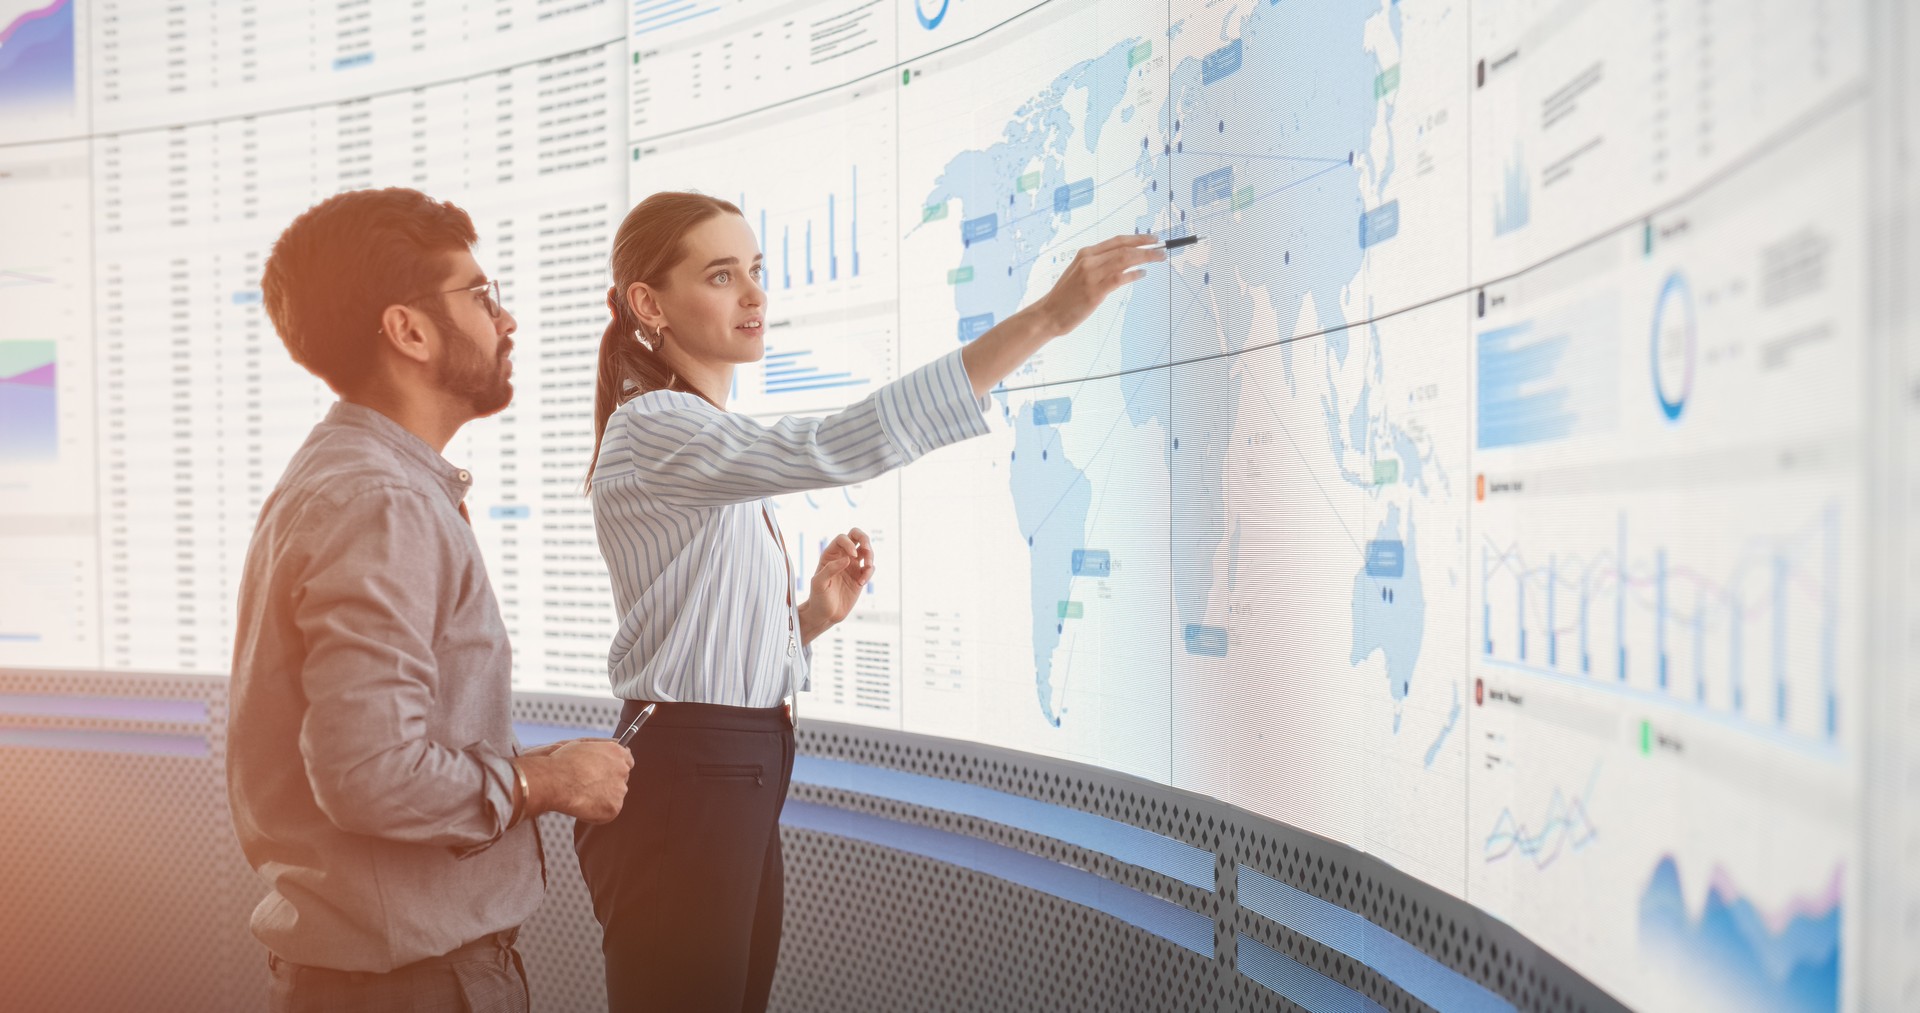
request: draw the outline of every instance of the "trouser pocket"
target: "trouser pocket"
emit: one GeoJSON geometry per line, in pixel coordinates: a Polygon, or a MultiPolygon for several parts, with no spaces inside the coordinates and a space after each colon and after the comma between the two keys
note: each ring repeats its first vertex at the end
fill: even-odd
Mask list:
{"type": "Polygon", "coordinates": [[[694,775],[701,780],[750,782],[755,785],[764,785],[764,767],[760,764],[722,764],[707,763],[694,765],[694,775]]]}

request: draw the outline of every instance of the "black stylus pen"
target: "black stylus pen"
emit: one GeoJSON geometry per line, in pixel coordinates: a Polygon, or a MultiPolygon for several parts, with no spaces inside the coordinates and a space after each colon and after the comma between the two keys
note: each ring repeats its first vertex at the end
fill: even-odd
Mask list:
{"type": "Polygon", "coordinates": [[[1189,235],[1168,239],[1154,248],[1163,249],[1176,249],[1199,242],[1200,237],[1196,235],[1189,235]]]}

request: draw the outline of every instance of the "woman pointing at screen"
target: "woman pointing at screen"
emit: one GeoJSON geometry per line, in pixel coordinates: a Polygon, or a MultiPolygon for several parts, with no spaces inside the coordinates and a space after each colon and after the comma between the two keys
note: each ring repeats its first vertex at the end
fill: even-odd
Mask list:
{"type": "Polygon", "coordinates": [[[649,701],[656,713],[631,742],[634,763],[625,807],[614,823],[576,826],[576,848],[602,930],[610,1009],[764,1010],[780,942],[783,878],[778,826],[795,748],[788,697],[806,686],[811,640],[846,616],[874,570],[873,547],[858,528],[837,537],[821,555],[806,600],[795,602],[795,578],[768,497],[865,481],[942,446],[986,432],[987,393],[1044,344],[1080,325],[1114,289],[1142,277],[1145,264],[1166,259],[1151,235],[1121,235],[1082,250],[1048,293],[975,340],[826,418],[784,418],[768,426],[725,409],[735,367],[761,359],[767,297],[755,235],[734,204],[696,193],[657,193],[631,209],[614,238],[608,327],[600,351],[595,400],[596,448],[588,482],[599,542],[610,571],[619,624],[609,659],[612,693],[626,702],[622,727],[649,701]]]}

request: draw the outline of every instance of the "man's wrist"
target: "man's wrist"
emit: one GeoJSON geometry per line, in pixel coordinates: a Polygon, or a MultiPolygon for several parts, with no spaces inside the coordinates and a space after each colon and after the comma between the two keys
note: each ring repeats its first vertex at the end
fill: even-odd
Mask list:
{"type": "Polygon", "coordinates": [[[514,774],[513,797],[513,804],[507,827],[511,828],[518,825],[528,814],[531,792],[526,774],[518,758],[513,758],[508,761],[514,774]]]}

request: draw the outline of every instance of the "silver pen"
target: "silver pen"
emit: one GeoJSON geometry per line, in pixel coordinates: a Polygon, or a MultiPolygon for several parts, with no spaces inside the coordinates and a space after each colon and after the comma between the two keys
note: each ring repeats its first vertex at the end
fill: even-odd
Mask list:
{"type": "Polygon", "coordinates": [[[648,703],[638,711],[632,720],[620,734],[617,738],[618,744],[624,747],[628,745],[638,730],[650,717],[655,712],[656,703],[648,703]]]}

